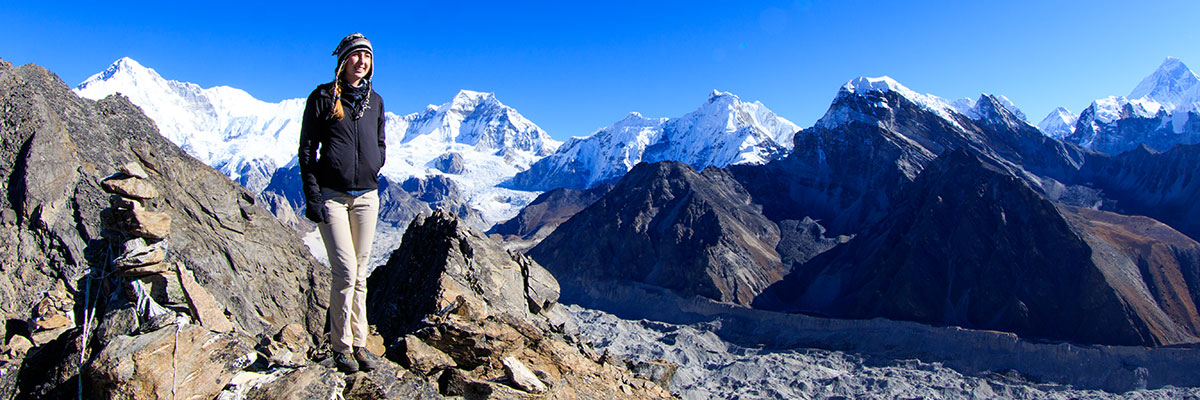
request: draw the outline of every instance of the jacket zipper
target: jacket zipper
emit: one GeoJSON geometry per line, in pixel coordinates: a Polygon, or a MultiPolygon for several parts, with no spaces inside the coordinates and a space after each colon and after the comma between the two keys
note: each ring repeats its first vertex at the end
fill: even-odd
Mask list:
{"type": "Polygon", "coordinates": [[[355,185],[355,191],[362,187],[360,180],[360,174],[359,170],[360,166],[361,148],[359,133],[358,119],[354,119],[352,136],[353,136],[355,151],[354,176],[353,180],[355,185]]]}

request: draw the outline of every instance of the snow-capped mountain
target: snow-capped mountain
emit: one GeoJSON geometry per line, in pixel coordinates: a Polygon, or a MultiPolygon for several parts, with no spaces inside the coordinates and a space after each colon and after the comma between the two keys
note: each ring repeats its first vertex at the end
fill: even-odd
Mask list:
{"type": "Polygon", "coordinates": [[[122,93],[141,108],[158,126],[161,134],[196,158],[219,170],[253,191],[261,191],[266,185],[272,172],[279,166],[287,164],[295,155],[304,103],[304,99],[292,99],[277,103],[269,103],[258,100],[242,90],[221,86],[206,89],[194,84],[165,79],[152,69],[143,66],[133,59],[121,57],[104,71],[88,78],[74,90],[79,96],[91,99],[98,99],[114,93],[122,93]]]}
{"type": "Polygon", "coordinates": [[[1145,78],[1126,96],[1113,96],[1093,101],[1080,115],[1073,132],[1064,136],[1065,140],[1087,148],[1111,154],[1115,154],[1134,149],[1143,143],[1163,152],[1176,144],[1200,142],[1200,78],[1177,58],[1168,57],[1155,71],[1145,78]]]}
{"type": "MultiPolygon", "coordinates": [[[[860,77],[852,80],[843,85],[835,98],[834,103],[847,96],[865,96],[872,99],[873,110],[868,113],[862,113],[858,109],[845,107],[831,107],[815,125],[827,129],[834,129],[844,124],[854,121],[874,124],[880,121],[875,111],[891,110],[886,98],[878,94],[894,92],[942,118],[962,130],[961,124],[951,115],[957,113],[973,120],[980,120],[986,113],[980,111],[980,104],[975,100],[964,98],[949,101],[931,94],[921,94],[906,87],[888,76],[880,77],[860,77]]],[[[1012,101],[1001,95],[990,95],[994,99],[1015,116],[1024,121],[1026,117],[1012,101]]]]}
{"type": "MultiPolygon", "coordinates": [[[[169,80],[130,58],[121,58],[105,70],[85,80],[74,90],[82,97],[96,99],[120,92],[140,107],[156,123],[163,135],[195,157],[224,173],[256,193],[261,192],[278,169],[294,163],[305,99],[291,99],[276,103],[263,102],[238,89],[222,86],[206,89],[191,83],[169,80]]],[[[446,175],[459,184],[469,202],[483,212],[485,220],[493,222],[509,218],[537,194],[495,188],[496,184],[529,167],[533,162],[552,152],[561,144],[515,110],[499,102],[493,94],[463,90],[448,102],[439,106],[431,105],[421,112],[400,116],[390,112],[386,114],[387,163],[381,173],[396,183],[411,177],[426,178],[433,175],[446,175]],[[463,163],[461,173],[449,174],[433,167],[431,162],[448,153],[456,153],[463,163]]]]}
{"type": "Polygon", "coordinates": [[[1058,107],[1047,115],[1037,126],[1047,135],[1057,139],[1061,139],[1074,132],[1076,123],[1079,117],[1064,107],[1058,107]]]}
{"type": "Polygon", "coordinates": [[[555,153],[537,162],[528,170],[516,175],[508,186],[528,190],[546,190],[562,187],[580,189],[615,181],[640,162],[681,161],[699,170],[709,166],[722,167],[737,164],[761,164],[785,154],[791,149],[794,135],[800,127],[774,113],[760,102],[746,102],[731,93],[714,90],[704,104],[695,111],[678,118],[647,118],[635,112],[587,137],[572,138],[555,153]]]}

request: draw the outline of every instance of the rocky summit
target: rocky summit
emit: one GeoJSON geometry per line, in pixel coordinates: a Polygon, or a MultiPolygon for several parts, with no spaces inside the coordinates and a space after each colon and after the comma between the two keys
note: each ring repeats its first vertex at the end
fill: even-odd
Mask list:
{"type": "Polygon", "coordinates": [[[376,322],[387,347],[387,356],[435,385],[442,395],[472,398],[552,398],[559,399],[590,398],[667,398],[671,394],[647,375],[636,375],[623,361],[598,353],[572,333],[563,307],[558,305],[559,287],[557,280],[536,262],[517,253],[509,252],[447,211],[442,209],[416,217],[409,225],[400,247],[392,254],[387,264],[378,268],[368,281],[368,320],[376,322]]]}
{"type": "Polygon", "coordinates": [[[1013,174],[964,150],[954,150],[940,157],[898,196],[898,205],[884,220],[849,242],[809,261],[761,296],[754,304],[760,307],[817,313],[838,317],[865,318],[878,317],[1010,332],[1025,336],[1088,343],[1153,346],[1197,342],[1196,282],[1200,244],[1157,221],[1051,203],[1013,174]]]}
{"type": "MultiPolygon", "coordinates": [[[[79,98],[55,75],[36,65],[16,67],[0,61],[0,153],[0,188],[5,194],[0,201],[0,230],[7,239],[0,246],[4,274],[0,274],[0,305],[11,328],[4,346],[12,348],[14,334],[23,335],[35,345],[22,369],[19,387],[28,395],[50,395],[56,384],[78,379],[79,352],[88,357],[102,351],[89,341],[107,317],[138,297],[120,294],[132,278],[117,275],[114,260],[136,247],[123,242],[135,237],[171,250],[163,254],[171,267],[157,268],[153,259],[123,266],[146,270],[129,274],[158,276],[142,287],[164,304],[169,299],[180,307],[180,315],[200,324],[187,290],[204,289],[204,314],[215,321],[224,317],[241,336],[271,335],[290,323],[303,327],[304,341],[314,343],[323,331],[325,302],[329,274],[309,254],[293,232],[256,204],[254,196],[221,174],[195,160],[158,134],[155,124],[124,97],[112,96],[96,102],[79,98]],[[57,287],[64,296],[75,300],[52,325],[33,309],[57,287]],[[48,379],[45,371],[60,371],[48,379]]],[[[113,331],[127,333],[152,326],[142,321],[113,331]]],[[[18,356],[8,362],[22,364],[18,356]]]]}

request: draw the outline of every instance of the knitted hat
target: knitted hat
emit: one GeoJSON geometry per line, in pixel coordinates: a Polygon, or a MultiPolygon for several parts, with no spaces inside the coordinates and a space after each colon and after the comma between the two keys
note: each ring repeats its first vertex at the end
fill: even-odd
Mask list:
{"type": "MultiPolygon", "coordinates": [[[[332,54],[337,56],[337,63],[335,66],[335,73],[345,60],[350,55],[356,51],[363,50],[373,55],[373,51],[371,43],[365,36],[360,33],[353,33],[344,37],[332,54]]],[[[373,73],[372,67],[366,78],[370,78],[373,73]]]]}

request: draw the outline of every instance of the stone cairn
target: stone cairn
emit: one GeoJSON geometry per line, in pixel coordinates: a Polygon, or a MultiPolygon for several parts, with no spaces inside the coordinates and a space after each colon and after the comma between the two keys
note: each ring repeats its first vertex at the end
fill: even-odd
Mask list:
{"type": "Polygon", "coordinates": [[[103,189],[112,195],[110,201],[111,207],[101,212],[102,235],[113,242],[120,243],[120,253],[112,262],[112,273],[122,278],[122,288],[127,298],[135,302],[140,331],[147,332],[179,322],[190,321],[216,332],[230,332],[233,326],[211,294],[197,282],[192,271],[180,263],[167,261],[168,242],[171,226],[171,216],[147,209],[146,203],[160,196],[157,190],[149,181],[146,173],[138,163],[127,163],[120,172],[100,182],[103,189]]]}

